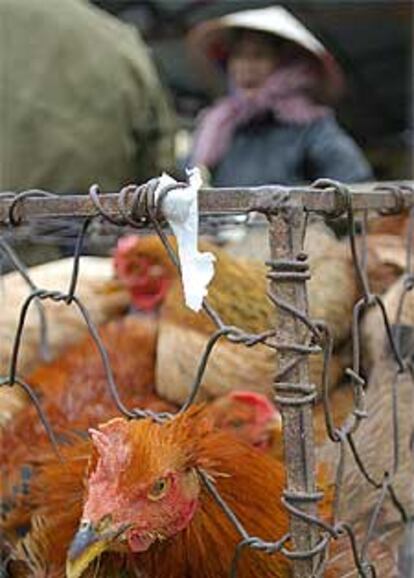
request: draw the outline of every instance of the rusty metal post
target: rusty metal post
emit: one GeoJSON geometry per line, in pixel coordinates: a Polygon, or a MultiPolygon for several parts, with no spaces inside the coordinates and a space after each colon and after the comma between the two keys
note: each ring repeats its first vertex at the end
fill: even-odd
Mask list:
{"type": "MultiPolygon", "coordinates": [[[[285,503],[314,517],[317,512],[317,502],[322,495],[316,491],[315,474],[315,458],[312,413],[312,406],[316,393],[315,387],[309,383],[308,357],[298,352],[308,349],[310,334],[310,329],[291,309],[295,309],[306,317],[308,312],[306,282],[309,277],[308,266],[302,246],[305,221],[305,212],[301,204],[290,201],[289,206],[284,207],[275,215],[269,216],[271,260],[268,264],[271,270],[268,275],[270,282],[270,295],[277,308],[276,340],[277,352],[277,372],[274,384],[275,399],[282,414],[287,480],[287,487],[284,493],[285,503]]],[[[290,529],[293,549],[302,552],[311,550],[319,543],[319,532],[317,526],[308,523],[291,513],[290,529]]],[[[319,556],[310,556],[306,558],[294,560],[294,578],[313,577],[319,556]]]]}

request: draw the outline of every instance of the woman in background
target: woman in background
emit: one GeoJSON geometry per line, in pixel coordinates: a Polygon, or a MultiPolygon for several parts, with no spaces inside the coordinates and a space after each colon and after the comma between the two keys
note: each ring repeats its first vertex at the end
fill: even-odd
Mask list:
{"type": "Polygon", "coordinates": [[[347,182],[369,180],[372,176],[370,167],[354,140],[337,124],[331,105],[342,90],[342,75],[333,58],[313,35],[282,6],[262,9],[240,12],[197,25],[189,36],[191,51],[206,56],[211,63],[225,66],[229,91],[227,96],[219,100],[203,113],[195,134],[190,163],[208,168],[213,186],[254,186],[273,183],[293,185],[325,177],[347,182]]]}

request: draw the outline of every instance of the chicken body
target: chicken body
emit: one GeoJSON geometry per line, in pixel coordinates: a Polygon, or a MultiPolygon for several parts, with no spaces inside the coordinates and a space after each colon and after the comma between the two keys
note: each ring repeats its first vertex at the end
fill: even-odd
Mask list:
{"type": "MultiPolygon", "coordinates": [[[[117,256],[122,250],[122,240],[114,258],[90,257],[80,257],[79,272],[75,295],[85,307],[93,324],[103,329],[107,323],[121,319],[134,307],[151,315],[165,296],[173,267],[165,257],[160,267],[157,258],[160,242],[151,236],[146,242],[146,247],[152,258],[135,254],[128,263],[118,263],[117,256]],[[117,278],[114,268],[122,273],[117,278]],[[152,245],[156,246],[157,250],[151,250],[152,245]]],[[[52,361],[65,352],[67,348],[83,341],[89,332],[87,324],[75,303],[56,302],[47,299],[41,303],[45,316],[47,332],[48,360],[52,361]]],[[[0,352],[0,374],[7,376],[21,309],[31,290],[19,272],[12,272],[2,278],[0,300],[4,313],[0,330],[1,343],[0,352]]],[[[41,365],[44,369],[48,386],[43,392],[44,397],[52,387],[55,396],[63,381],[58,374],[65,375],[65,367],[60,373],[59,366],[61,359],[55,368],[45,365],[45,358],[41,353],[41,316],[33,303],[26,317],[18,358],[17,374],[26,379],[41,365]],[[51,386],[48,375],[53,373],[57,379],[56,386],[51,386]]],[[[29,276],[37,287],[50,291],[68,292],[75,262],[72,257],[29,268],[29,276]]],[[[27,402],[27,397],[17,386],[0,388],[0,425],[7,423],[27,402]]],[[[114,329],[107,330],[108,335],[121,334],[122,328],[114,329]]],[[[133,328],[128,325],[123,330],[132,332],[131,339],[134,344],[133,328]]],[[[113,347],[112,356],[117,348],[113,347]]],[[[77,399],[83,398],[76,393],[77,399]]]]}
{"type": "MultiPolygon", "coordinates": [[[[134,561],[139,559],[139,570],[150,577],[170,578],[202,575],[208,577],[220,578],[228,575],[229,566],[237,537],[232,528],[216,504],[202,486],[199,478],[189,477],[186,487],[190,495],[198,482],[197,510],[191,519],[191,524],[167,540],[164,531],[150,530],[151,536],[132,535],[130,542],[140,547],[152,537],[156,537],[155,542],[145,551],[131,555],[115,554],[109,549],[102,553],[100,567],[91,566],[85,569],[85,576],[106,576],[112,573],[119,574],[124,571],[126,576],[136,576],[137,566],[134,561]],[[221,528],[225,528],[224,535],[229,537],[229,543],[223,541],[221,528]],[[228,553],[223,557],[223,550],[228,544],[228,553]],[[197,553],[190,560],[189,551],[197,553]]],[[[84,494],[85,480],[89,480],[86,486],[90,487],[91,475],[88,464],[92,458],[92,471],[96,471],[100,453],[99,442],[95,442],[95,451],[87,442],[76,442],[73,447],[62,449],[68,460],[65,467],[53,460],[44,462],[39,454],[39,469],[31,484],[31,490],[23,509],[32,521],[32,530],[26,541],[25,563],[29,565],[30,570],[27,576],[45,576],[56,578],[64,576],[64,561],[67,548],[75,532],[82,515],[82,509],[87,499],[84,494]],[[58,549],[54,541],[54,536],[58,533],[63,537],[58,549]],[[45,567],[49,568],[49,574],[45,574],[45,567]]],[[[275,462],[265,456],[252,458],[250,449],[247,457],[245,448],[239,455],[240,447],[246,448],[222,433],[207,434],[208,430],[189,425],[182,429],[176,429],[177,440],[185,447],[184,456],[197,454],[194,467],[206,471],[215,480],[220,492],[243,521],[252,519],[245,525],[250,532],[269,540],[277,538],[287,530],[286,514],[281,511],[279,502],[276,510],[269,508],[269,497],[256,499],[249,496],[256,492],[261,497],[265,494],[280,495],[284,477],[279,466],[275,466],[275,462]],[[220,444],[205,445],[201,443],[195,450],[190,440],[197,438],[195,431],[199,433],[202,439],[221,440],[220,444]],[[255,478],[255,471],[263,471],[267,472],[269,468],[280,473],[270,475],[263,487],[255,478]],[[263,512],[264,523],[257,521],[257,512],[263,512]],[[275,535],[275,519],[281,522],[275,535]],[[238,448],[236,454],[224,448],[238,448]],[[240,498],[241,494],[244,498],[242,504],[240,498]],[[242,459],[246,466],[241,465],[242,459]],[[268,521],[266,516],[272,516],[268,521]]],[[[80,347],[78,361],[85,369],[88,386],[83,389],[79,371],[73,371],[72,386],[67,387],[67,378],[58,378],[58,363],[55,367],[57,371],[47,388],[42,368],[38,375],[39,387],[43,392],[45,398],[58,401],[49,401],[50,414],[58,416],[61,409],[64,408],[63,416],[56,417],[56,424],[62,418],[62,433],[66,423],[66,412],[75,423],[81,413],[85,414],[85,420],[79,430],[94,424],[98,421],[107,419],[110,415],[106,412],[110,405],[112,413],[113,404],[107,393],[106,380],[97,380],[101,385],[94,385],[99,371],[92,363],[88,374],[89,357],[85,355],[84,350],[80,347]],[[52,391],[55,383],[57,389],[52,391]],[[77,379],[77,385],[73,385],[77,379]]],[[[242,558],[240,576],[244,578],[268,576],[290,576],[290,569],[284,560],[269,569],[267,565],[271,559],[259,554],[247,552],[242,558]],[[246,566],[243,561],[245,556],[251,561],[246,566]]],[[[119,364],[120,373],[117,379],[124,395],[123,383],[128,383],[128,368],[122,368],[123,357],[120,334],[114,329],[114,356],[111,360],[113,365],[119,364]]],[[[160,466],[159,461],[164,453],[158,442],[155,446],[148,445],[153,436],[145,435],[137,461],[144,463],[147,458],[160,466]]],[[[160,467],[155,475],[155,465],[153,469],[154,476],[144,480],[149,491],[154,483],[164,478],[166,467],[160,467]]],[[[151,394],[144,385],[145,394],[139,393],[137,403],[133,399],[132,404],[146,407],[151,404],[151,394]]],[[[360,501],[346,499],[350,513],[345,506],[343,510],[345,516],[351,517],[352,512],[360,508],[360,501]]],[[[139,361],[130,374],[134,379],[142,373],[143,381],[152,386],[153,372],[147,383],[145,377],[139,361]]],[[[155,342],[155,329],[152,338],[144,342],[148,345],[152,343],[151,356],[146,349],[146,358],[154,360],[155,342]]],[[[341,567],[349,569],[349,559],[346,555],[341,558],[341,567]]],[[[67,368],[76,369],[76,355],[72,361],[68,361],[67,368]]],[[[195,325],[196,335],[205,335],[203,327],[195,325]]],[[[123,400],[127,406],[131,407],[128,398],[129,392],[123,400]]],[[[164,314],[168,321],[168,297],[164,314]]],[[[131,475],[130,482],[134,484],[140,482],[131,475]]],[[[355,496],[351,485],[346,486],[351,494],[355,496]]],[[[155,427],[160,427],[147,420],[139,423],[150,423],[155,427]]],[[[181,418],[177,418],[170,423],[179,423],[181,418]]],[[[125,320],[118,327],[132,322],[125,320]]],[[[138,350],[131,345],[131,353],[138,350]]],[[[28,429],[26,443],[31,434],[28,429]]],[[[166,453],[174,454],[173,450],[168,452],[168,443],[166,453]]],[[[129,337],[124,344],[131,344],[129,337]]],[[[352,480],[352,471],[347,479],[352,480]]],[[[183,326],[190,330],[185,321],[183,326]]],[[[101,362],[97,357],[99,368],[101,362]]],[[[112,505],[108,500],[106,506],[112,505]]],[[[96,513],[93,508],[89,511],[96,513]]],[[[166,424],[162,428],[168,429],[166,424]]],[[[91,342],[90,347],[95,348],[91,342]]],[[[388,577],[392,574],[384,574],[388,577]]]]}
{"type": "MultiPolygon", "coordinates": [[[[29,381],[39,394],[43,410],[57,436],[63,439],[72,431],[87,432],[88,428],[117,414],[117,408],[109,392],[106,372],[99,351],[90,335],[78,344],[68,347],[67,351],[52,362],[41,366],[29,377],[29,381]]],[[[121,400],[129,408],[150,408],[155,411],[175,411],[175,407],[159,398],[154,392],[154,374],[157,327],[156,320],[137,316],[126,316],[106,324],[99,332],[108,353],[115,381],[118,386],[121,400]]],[[[0,450],[1,470],[4,496],[10,496],[14,485],[19,485],[20,469],[36,452],[48,442],[46,433],[33,405],[25,406],[3,429],[0,450]]]]}
{"type": "MultiPolygon", "coordinates": [[[[181,283],[176,274],[170,270],[170,287],[161,306],[157,350],[156,387],[160,395],[175,403],[182,403],[187,396],[209,337],[217,328],[204,311],[196,314],[185,307],[181,283]]],[[[216,273],[209,287],[208,300],[226,325],[239,327],[248,334],[257,334],[274,328],[277,316],[274,307],[266,295],[267,284],[265,264],[233,257],[225,251],[203,241],[200,245],[201,250],[212,252],[216,258],[216,273]]],[[[357,296],[353,270],[344,248],[324,229],[309,233],[310,264],[313,277],[310,283],[310,313],[318,319],[325,319],[332,329],[337,343],[342,343],[350,331],[352,308],[357,296]]],[[[275,350],[260,344],[246,351],[246,346],[222,339],[215,347],[204,374],[201,391],[201,399],[211,399],[235,389],[253,390],[269,394],[276,367],[275,350]]],[[[126,285],[135,272],[133,264],[151,256],[159,266],[171,267],[168,255],[159,240],[157,245],[153,238],[129,237],[117,255],[118,273],[126,285]]],[[[331,383],[336,384],[341,377],[344,365],[341,355],[333,355],[331,367],[331,383]]],[[[310,357],[311,375],[312,381],[317,384],[321,382],[322,359],[320,355],[310,357]]]]}
{"type": "MultiPolygon", "coordinates": [[[[280,463],[229,435],[213,427],[204,409],[194,408],[161,425],[149,419],[128,422],[121,418],[114,419],[91,432],[92,442],[82,440],[62,449],[66,461],[60,462],[53,457],[39,459],[25,507],[30,508],[32,516],[32,530],[15,552],[15,559],[10,566],[12,576],[27,576],[61,578],[65,577],[65,559],[67,578],[121,576],[132,578],[141,573],[147,578],[177,578],[200,576],[204,578],[227,578],[235,550],[240,536],[204,484],[201,476],[205,474],[250,534],[271,542],[280,538],[288,531],[288,516],[280,501],[284,483],[284,474],[280,463]]],[[[272,577],[287,578],[292,576],[290,563],[280,554],[267,555],[247,548],[241,556],[238,575],[242,578],[272,577]]],[[[333,556],[325,575],[329,578],[353,575],[352,552],[346,539],[333,543],[331,550],[333,556]]],[[[380,543],[375,543],[372,550],[380,561],[390,562],[380,543]]],[[[320,516],[329,517],[330,507],[326,502],[320,516]]]]}
{"type": "MultiPolygon", "coordinates": [[[[82,257],[80,261],[80,274],[77,287],[77,295],[88,311],[91,319],[96,325],[101,325],[125,313],[130,303],[129,293],[121,284],[113,279],[112,260],[108,258],[90,257],[82,257]]],[[[0,294],[0,302],[3,313],[0,331],[0,373],[3,377],[8,374],[15,337],[21,309],[31,290],[18,271],[2,276],[0,294]]],[[[47,325],[47,342],[49,359],[53,359],[64,351],[66,347],[84,338],[88,331],[87,325],[75,304],[69,306],[62,302],[57,303],[46,299],[42,304],[47,325]]],[[[41,353],[41,325],[39,312],[33,302],[26,318],[18,361],[17,374],[25,378],[31,374],[39,363],[44,363],[41,353]]],[[[73,269],[73,258],[68,258],[34,267],[29,270],[30,277],[38,288],[54,291],[68,292],[73,269]]],[[[26,395],[17,387],[0,387],[0,426],[13,417],[27,402],[26,395]]]]}
{"type": "MultiPolygon", "coordinates": [[[[212,428],[208,418],[196,408],[163,425],[147,420],[127,422],[119,418],[99,427],[97,433],[92,432],[93,443],[80,442],[63,451],[67,460],[62,464],[53,459],[43,464],[33,482],[29,498],[32,515],[39,520],[26,540],[26,551],[32,554],[25,561],[33,571],[41,572],[43,564],[54,569],[52,577],[61,578],[65,575],[65,560],[69,546],[81,518],[92,517],[98,529],[100,520],[111,514],[114,527],[123,524],[122,516],[132,519],[127,538],[107,544],[98,567],[88,562],[91,552],[88,544],[77,561],[72,557],[67,573],[69,577],[84,575],[109,576],[108,568],[116,568],[119,574],[132,577],[138,571],[149,577],[182,578],[186,576],[227,577],[235,547],[240,537],[205,487],[200,477],[201,470],[214,482],[219,492],[252,534],[271,540],[287,531],[287,517],[277,497],[282,492],[283,474],[272,459],[229,436],[212,428]],[[120,510],[110,501],[115,485],[118,489],[120,510]],[[47,546],[47,538],[59,530],[59,543],[47,546]],[[147,519],[141,521],[137,513],[141,506],[147,519]],[[276,500],[267,499],[270,488],[276,500]],[[85,496],[85,475],[89,480],[85,496]],[[113,458],[113,468],[108,464],[113,458]]],[[[251,578],[261,575],[282,577],[288,574],[288,562],[279,555],[270,557],[250,551],[243,554],[240,577],[251,578]]],[[[76,537],[70,552],[77,552],[76,537]]]]}
{"type": "MultiPolygon", "coordinates": [[[[124,315],[132,303],[139,308],[149,311],[162,304],[157,346],[156,385],[159,394],[174,403],[183,403],[193,379],[198,362],[214,326],[205,313],[195,314],[184,307],[181,287],[177,274],[159,239],[151,236],[146,238],[127,237],[121,240],[115,254],[114,261],[118,279],[113,278],[111,259],[85,257],[81,259],[77,294],[88,310],[95,324],[100,325],[124,315]]],[[[217,257],[217,274],[210,288],[210,300],[226,324],[239,326],[248,333],[260,332],[274,326],[274,310],[265,295],[266,286],[264,265],[233,258],[223,251],[203,243],[201,248],[213,251],[217,257]]],[[[246,389],[270,393],[270,386],[275,370],[275,355],[273,350],[259,344],[247,357],[245,347],[222,339],[217,345],[207,367],[202,386],[202,395],[207,398],[216,397],[234,389],[246,389]]],[[[70,345],[76,343],[86,335],[87,326],[74,305],[45,301],[51,357],[55,358],[70,345]]],[[[17,273],[12,273],[4,278],[6,309],[11,319],[2,325],[3,349],[3,374],[7,373],[19,311],[29,290],[17,273]]],[[[38,312],[32,308],[26,323],[18,363],[18,374],[26,378],[42,362],[39,357],[40,329],[38,312]]],[[[30,274],[37,285],[49,289],[67,291],[74,263],[71,258],[60,261],[32,268],[30,274]]],[[[324,288],[322,299],[318,297],[318,291],[311,290],[311,308],[317,317],[325,316],[335,328],[335,334],[341,341],[349,328],[345,309],[338,308],[338,291],[332,293],[334,301],[330,300],[324,288]]],[[[0,389],[0,419],[3,424],[28,402],[18,387],[0,389]]],[[[332,239],[321,237],[315,246],[324,247],[325,257],[314,264],[319,271],[323,263],[335,258],[332,239]]],[[[334,356],[331,368],[331,382],[336,383],[340,378],[344,364],[341,356],[334,356]]],[[[321,372],[321,356],[311,358],[312,381],[319,384],[321,372]]],[[[326,271],[333,268],[325,265],[321,268],[326,271]]],[[[337,277],[340,269],[336,265],[334,269],[337,277]]],[[[343,283],[334,283],[342,287],[343,283]]]]}
{"type": "MultiPolygon", "coordinates": [[[[386,236],[394,241],[387,247],[380,245],[378,250],[387,249],[386,258],[400,267],[400,277],[389,285],[381,298],[394,335],[396,345],[405,365],[404,372],[398,365],[388,338],[382,311],[379,307],[371,307],[364,317],[361,329],[362,340],[365,355],[364,359],[369,372],[368,384],[365,395],[365,404],[368,416],[354,436],[355,442],[363,460],[373,478],[381,481],[385,471],[394,477],[393,486],[398,498],[410,516],[414,515],[414,470],[412,448],[414,429],[413,409],[414,404],[413,371],[412,363],[414,352],[414,294],[405,283],[407,279],[401,275],[405,266],[406,254],[406,238],[408,231],[408,215],[403,214],[375,220],[370,226],[373,237],[386,236]],[[395,424],[393,413],[393,399],[396,407],[395,424]],[[399,243],[399,251],[394,252],[395,244],[399,243]],[[398,441],[394,456],[394,440],[398,441]]],[[[351,499],[361,488],[369,499],[364,501],[364,506],[372,508],[378,493],[368,489],[366,481],[348,466],[344,480],[348,485],[350,490],[346,495],[351,499]]],[[[395,523],[400,517],[388,498],[380,516],[384,523],[395,523]]],[[[346,510],[348,503],[344,500],[342,509],[346,510]]]]}
{"type": "MultiPolygon", "coordinates": [[[[74,432],[85,436],[89,428],[118,414],[117,408],[110,394],[106,372],[98,349],[91,336],[71,347],[54,361],[39,367],[29,379],[40,396],[42,407],[58,440],[63,443],[72,439],[74,432]]],[[[179,408],[157,396],[154,389],[154,377],[157,324],[157,319],[131,315],[110,322],[100,329],[100,335],[107,352],[121,401],[129,409],[149,409],[156,412],[176,412],[179,408]]],[[[22,490],[26,487],[31,463],[37,454],[48,450],[49,439],[34,407],[28,404],[3,429],[1,436],[0,453],[3,507],[13,510],[6,525],[14,528],[13,506],[22,490]]],[[[256,447],[267,450],[280,439],[280,414],[265,396],[251,392],[233,392],[208,405],[209,416],[217,425],[256,447]]]]}
{"type": "MultiPolygon", "coordinates": [[[[411,446],[414,429],[413,411],[414,399],[413,379],[408,370],[396,376],[398,369],[386,345],[377,357],[365,393],[365,408],[367,415],[351,438],[369,480],[357,465],[348,444],[345,444],[343,471],[338,504],[338,520],[345,520],[361,534],[361,542],[366,535],[372,518],[378,505],[381,504],[376,521],[373,536],[384,536],[381,539],[388,550],[387,560],[394,559],[393,570],[386,573],[381,564],[378,565],[379,576],[390,577],[398,576],[398,564],[399,554],[404,538],[405,525],[400,506],[396,507],[390,492],[386,491],[382,500],[382,491],[388,480],[392,483],[393,494],[404,509],[405,515],[411,518],[414,514],[414,467],[411,446]],[[394,425],[393,402],[394,394],[396,402],[396,426],[394,425]],[[397,451],[394,455],[394,446],[397,451]]],[[[333,478],[340,459],[340,445],[327,442],[318,449],[318,458],[320,462],[331,465],[333,478]]]]}

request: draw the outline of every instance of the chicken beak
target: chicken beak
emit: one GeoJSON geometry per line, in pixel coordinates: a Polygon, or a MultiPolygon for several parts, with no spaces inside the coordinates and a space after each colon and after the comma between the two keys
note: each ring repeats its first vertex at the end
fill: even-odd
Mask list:
{"type": "Polygon", "coordinates": [[[115,538],[120,535],[121,531],[114,532],[112,531],[106,531],[100,534],[89,521],[83,521],[69,548],[66,563],[66,578],[80,578],[82,574],[87,568],[99,555],[107,550],[115,538]]]}

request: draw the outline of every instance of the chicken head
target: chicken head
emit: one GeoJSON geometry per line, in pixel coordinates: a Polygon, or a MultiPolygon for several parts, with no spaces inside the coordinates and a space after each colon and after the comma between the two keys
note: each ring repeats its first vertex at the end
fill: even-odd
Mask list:
{"type": "Polygon", "coordinates": [[[175,267],[161,242],[157,236],[142,237],[135,235],[131,235],[119,239],[114,255],[114,265],[116,274],[120,280],[130,292],[133,305],[143,311],[151,311],[162,302],[170,286],[171,282],[177,275],[175,267]]]}
{"type": "Polygon", "coordinates": [[[80,527],[70,546],[67,561],[67,578],[78,578],[101,553],[109,551],[138,553],[146,551],[154,542],[166,540],[184,529],[190,522],[197,508],[200,489],[199,477],[190,444],[186,443],[184,452],[175,433],[174,420],[169,424],[159,424],[150,420],[128,421],[117,418],[96,429],[90,430],[94,451],[89,473],[87,491],[80,527]]]}
{"type": "Polygon", "coordinates": [[[263,451],[269,451],[273,445],[274,439],[281,439],[281,414],[266,396],[257,392],[236,390],[211,402],[211,411],[216,426],[235,435],[252,446],[263,451]]]}

